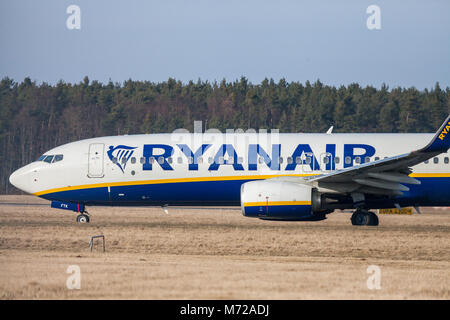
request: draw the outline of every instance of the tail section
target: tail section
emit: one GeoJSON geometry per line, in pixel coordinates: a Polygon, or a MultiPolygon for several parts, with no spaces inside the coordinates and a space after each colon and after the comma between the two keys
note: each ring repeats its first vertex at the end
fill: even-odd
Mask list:
{"type": "Polygon", "coordinates": [[[425,147],[417,151],[420,151],[418,152],[431,153],[439,153],[446,152],[450,147],[450,114],[445,121],[441,126],[429,144],[425,147]]]}

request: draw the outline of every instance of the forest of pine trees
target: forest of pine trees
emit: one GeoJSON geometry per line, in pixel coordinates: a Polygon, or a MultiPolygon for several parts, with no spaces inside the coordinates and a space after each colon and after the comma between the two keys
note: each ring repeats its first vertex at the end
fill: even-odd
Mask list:
{"type": "Polygon", "coordinates": [[[282,132],[325,132],[333,124],[335,132],[434,132],[446,117],[450,109],[450,88],[441,89],[437,82],[432,90],[419,91],[415,88],[389,88],[384,85],[379,89],[370,86],[362,87],[356,83],[339,87],[327,86],[318,81],[311,83],[288,82],[282,79],[277,82],[267,78],[259,84],[253,84],[243,77],[239,81],[214,83],[201,81],[185,83],[173,79],[160,83],[127,80],[122,84],[110,82],[106,84],[95,81],[90,82],[86,76],[82,82],[73,84],[60,81],[56,85],[38,84],[26,77],[20,84],[6,77],[0,81],[0,160],[2,164],[0,174],[0,194],[18,192],[9,184],[8,177],[16,169],[34,160],[44,152],[56,146],[69,142],[98,136],[143,133],[170,132],[180,127],[193,131],[194,120],[202,120],[208,127],[222,130],[239,128],[244,129],[277,128],[282,132]]]}

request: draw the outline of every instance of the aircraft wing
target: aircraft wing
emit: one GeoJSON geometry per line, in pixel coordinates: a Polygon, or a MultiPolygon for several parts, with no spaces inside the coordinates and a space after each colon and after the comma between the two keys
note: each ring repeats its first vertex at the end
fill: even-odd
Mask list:
{"type": "Polygon", "coordinates": [[[447,151],[450,147],[450,114],[428,145],[421,149],[404,154],[354,166],[334,171],[329,173],[303,179],[305,181],[326,189],[330,189],[340,193],[358,193],[378,195],[402,195],[403,192],[409,191],[408,184],[420,184],[420,181],[408,176],[412,172],[411,167],[447,151]]]}

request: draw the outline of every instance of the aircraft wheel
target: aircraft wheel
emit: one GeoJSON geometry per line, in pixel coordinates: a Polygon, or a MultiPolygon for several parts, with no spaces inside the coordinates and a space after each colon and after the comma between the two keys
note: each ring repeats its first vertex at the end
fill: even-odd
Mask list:
{"type": "Polygon", "coordinates": [[[373,212],[370,212],[368,213],[369,217],[369,224],[367,225],[374,226],[378,226],[379,224],[379,220],[377,215],[373,212]]]}
{"type": "Polygon", "coordinates": [[[351,219],[352,225],[369,225],[370,219],[370,217],[369,212],[361,210],[356,210],[352,215],[351,219]]]}
{"type": "Polygon", "coordinates": [[[81,214],[77,216],[77,219],[76,219],[78,223],[89,223],[90,220],[88,215],[82,214],[81,214]]]}

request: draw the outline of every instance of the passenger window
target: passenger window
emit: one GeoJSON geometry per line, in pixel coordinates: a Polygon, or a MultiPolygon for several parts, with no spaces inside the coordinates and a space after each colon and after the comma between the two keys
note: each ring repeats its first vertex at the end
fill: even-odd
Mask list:
{"type": "Polygon", "coordinates": [[[339,157],[335,157],[334,162],[336,163],[334,164],[339,164],[340,162],[340,158],[339,157]]]}
{"type": "Polygon", "coordinates": [[[375,161],[377,161],[381,159],[379,157],[375,157],[375,161]]]}
{"type": "Polygon", "coordinates": [[[351,163],[351,159],[348,155],[346,158],[345,156],[345,164],[350,164],[351,163]]]}
{"type": "Polygon", "coordinates": [[[302,162],[302,161],[301,157],[296,157],[296,164],[301,164],[302,162]]]}
{"type": "Polygon", "coordinates": [[[145,158],[143,157],[140,158],[140,163],[143,164],[145,163],[145,158]]]}
{"type": "Polygon", "coordinates": [[[208,163],[211,164],[214,162],[213,158],[211,157],[208,158],[208,163]]]}
{"type": "Polygon", "coordinates": [[[305,164],[309,165],[310,163],[311,165],[311,157],[307,157],[305,160],[305,164]]]}
{"type": "Polygon", "coordinates": [[[54,162],[57,162],[62,160],[63,159],[63,155],[55,155],[54,162]]]}
{"type": "Polygon", "coordinates": [[[182,157],[178,157],[177,159],[177,163],[180,164],[182,164],[183,160],[182,157]]]}
{"type": "Polygon", "coordinates": [[[449,158],[447,157],[444,158],[444,163],[447,164],[449,163],[449,158]]]}
{"type": "Polygon", "coordinates": [[[358,164],[362,163],[361,162],[361,158],[358,156],[359,157],[355,157],[355,162],[358,164]]]}
{"type": "Polygon", "coordinates": [[[193,162],[193,157],[189,157],[188,160],[188,164],[193,164],[194,160],[193,162]]]}
{"type": "Polygon", "coordinates": [[[439,163],[439,159],[440,158],[437,157],[433,158],[433,160],[434,164],[438,164],[439,163]]]}
{"type": "Polygon", "coordinates": [[[158,163],[161,164],[165,163],[164,162],[164,157],[160,156],[158,159],[158,163]]]}
{"type": "Polygon", "coordinates": [[[46,158],[42,161],[49,163],[51,163],[54,157],[52,154],[51,156],[44,157],[46,158]]]}
{"type": "Polygon", "coordinates": [[[136,163],[136,158],[134,157],[131,158],[131,163],[134,164],[136,163]]]}
{"type": "Polygon", "coordinates": [[[114,157],[113,156],[112,161],[114,164],[117,164],[117,159],[118,158],[114,157]]]}
{"type": "Polygon", "coordinates": [[[429,163],[429,160],[425,160],[424,163],[427,164],[429,163]]]}
{"type": "Polygon", "coordinates": [[[323,163],[326,164],[330,163],[329,162],[329,158],[328,157],[324,157],[323,159],[323,163]]]}
{"type": "Polygon", "coordinates": [[[292,157],[288,157],[287,159],[287,163],[290,164],[294,163],[293,162],[293,161],[292,157]]]}
{"type": "Polygon", "coordinates": [[[202,164],[203,162],[203,158],[201,157],[199,158],[197,158],[197,164],[202,164]]]}
{"type": "Polygon", "coordinates": [[[370,157],[365,157],[365,163],[366,163],[370,162],[370,157]]]}
{"type": "Polygon", "coordinates": [[[279,163],[282,164],[283,162],[283,157],[279,157],[279,163]]]}
{"type": "Polygon", "coordinates": [[[173,160],[172,157],[169,157],[167,160],[169,164],[172,164],[173,160]]]}
{"type": "Polygon", "coordinates": [[[264,161],[265,160],[261,157],[258,158],[258,163],[262,164],[264,161]]]}
{"type": "Polygon", "coordinates": [[[243,157],[238,157],[238,164],[243,164],[243,157]]]}

